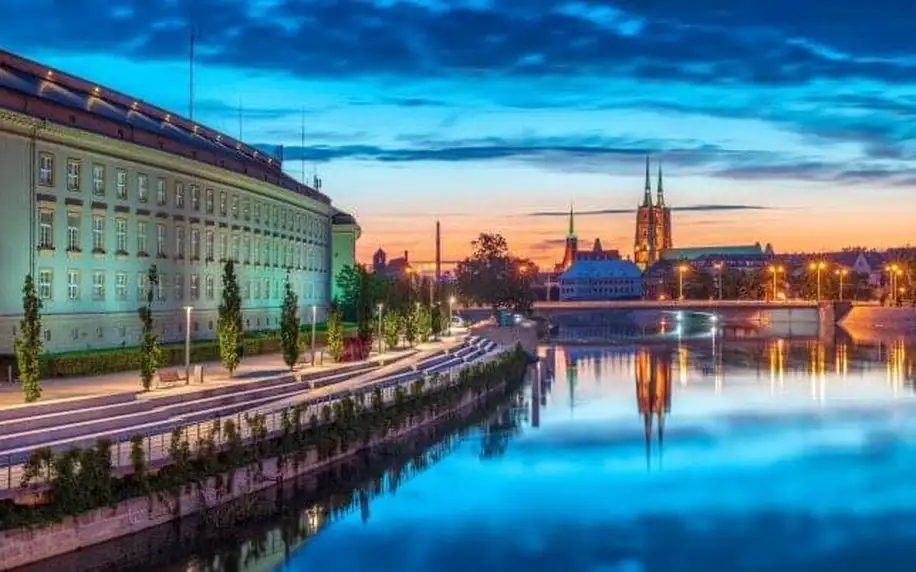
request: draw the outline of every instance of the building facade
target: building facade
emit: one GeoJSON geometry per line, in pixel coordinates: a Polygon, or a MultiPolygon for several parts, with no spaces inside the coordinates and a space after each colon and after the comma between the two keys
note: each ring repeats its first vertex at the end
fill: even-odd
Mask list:
{"type": "MultiPolygon", "coordinates": [[[[315,305],[321,317],[331,297],[332,208],[329,197],[283,174],[280,162],[234,139],[176,115],[5,52],[0,52],[0,204],[7,220],[0,230],[4,253],[0,260],[0,274],[6,282],[0,294],[0,353],[11,353],[22,309],[21,286],[25,274],[34,275],[38,296],[43,300],[44,349],[54,352],[137,345],[140,327],[136,309],[145,302],[150,268],[156,266],[159,279],[154,289],[154,321],[165,342],[185,339],[185,308],[191,306],[191,335],[195,338],[214,338],[224,260],[235,259],[243,305],[243,327],[250,330],[278,328],[285,280],[288,275],[304,309],[315,305]]],[[[301,311],[304,321],[311,320],[311,312],[301,311]]]]}
{"type": "Polygon", "coordinates": [[[559,300],[564,301],[612,300],[639,299],[642,295],[642,273],[633,262],[624,260],[579,260],[559,276],[559,300]]]}
{"type": "Polygon", "coordinates": [[[332,225],[332,261],[331,265],[332,275],[331,295],[333,300],[339,299],[343,293],[337,281],[340,271],[347,266],[356,266],[356,244],[361,235],[361,229],[353,215],[334,209],[331,219],[332,225]]]}
{"type": "Polygon", "coordinates": [[[657,184],[657,200],[653,203],[650,175],[650,163],[647,155],[645,169],[644,198],[642,204],[637,208],[635,242],[633,260],[641,270],[645,270],[659,260],[659,253],[663,250],[673,248],[671,217],[671,211],[665,201],[661,162],[658,167],[657,184]]]}

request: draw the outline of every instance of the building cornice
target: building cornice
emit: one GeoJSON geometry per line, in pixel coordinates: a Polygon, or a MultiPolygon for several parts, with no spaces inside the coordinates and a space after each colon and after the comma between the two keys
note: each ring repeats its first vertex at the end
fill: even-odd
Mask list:
{"type": "Polygon", "coordinates": [[[115,139],[8,110],[0,109],[0,130],[25,137],[32,137],[47,142],[81,149],[172,172],[178,172],[190,177],[202,179],[213,184],[233,187],[311,210],[317,214],[328,216],[331,211],[331,205],[268,183],[211,165],[127,141],[115,139]]]}

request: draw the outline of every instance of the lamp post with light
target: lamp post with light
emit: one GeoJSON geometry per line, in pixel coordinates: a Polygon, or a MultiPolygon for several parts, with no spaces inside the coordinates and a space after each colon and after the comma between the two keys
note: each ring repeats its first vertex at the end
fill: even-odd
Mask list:
{"type": "Polygon", "coordinates": [[[452,309],[455,302],[455,296],[450,296],[448,300],[448,322],[447,331],[449,336],[451,335],[452,315],[452,309]]]}
{"type": "Polygon", "coordinates": [[[845,278],[848,274],[848,269],[842,268],[836,270],[835,273],[839,278],[839,294],[838,298],[841,303],[844,299],[844,292],[845,278]]]}
{"type": "Polygon", "coordinates": [[[775,302],[777,297],[777,280],[778,274],[784,271],[783,267],[779,265],[770,265],[768,268],[772,276],[772,301],[775,302]]]}
{"type": "Polygon", "coordinates": [[[190,338],[191,316],[192,306],[183,306],[186,313],[186,322],[185,329],[186,333],[185,340],[185,352],[186,386],[190,381],[190,338]]]}
{"type": "Polygon", "coordinates": [[[684,297],[683,290],[683,281],[684,273],[688,270],[688,266],[686,264],[682,264],[678,266],[678,288],[679,292],[678,301],[683,301],[684,297]]]}
{"type": "Polygon", "coordinates": [[[383,353],[382,325],[384,305],[381,301],[377,306],[378,314],[378,337],[379,355],[381,356],[383,353]]]}
{"type": "Polygon", "coordinates": [[[316,325],[317,309],[317,305],[313,304],[311,308],[311,332],[310,349],[312,353],[312,358],[314,361],[314,355],[316,335],[316,325]]]}
{"type": "Polygon", "coordinates": [[[820,261],[816,262],[812,262],[809,266],[809,269],[816,272],[817,280],[817,301],[820,302],[822,298],[821,293],[821,275],[823,271],[827,266],[824,261],[820,261]]]}

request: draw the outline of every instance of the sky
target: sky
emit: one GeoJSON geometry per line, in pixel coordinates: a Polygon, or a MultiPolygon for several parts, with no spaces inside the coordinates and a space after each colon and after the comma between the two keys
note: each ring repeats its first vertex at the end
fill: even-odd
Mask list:
{"type": "Polygon", "coordinates": [[[666,202],[672,207],[674,246],[771,243],[777,252],[825,250],[851,246],[890,247],[912,242],[912,216],[916,211],[916,55],[911,51],[916,15],[906,0],[765,0],[1,0],[0,46],[187,116],[190,96],[189,39],[195,30],[194,117],[202,123],[261,146],[284,145],[284,168],[291,176],[311,178],[316,171],[336,206],[356,216],[363,230],[357,256],[366,262],[379,246],[391,254],[408,250],[412,261],[433,259],[435,220],[441,220],[444,260],[463,259],[479,232],[502,232],[512,251],[547,265],[561,260],[570,204],[574,205],[580,245],[600,238],[604,246],[632,255],[636,207],[642,198],[645,154],[652,156],[653,188],[657,162],[664,164],[666,202]]]}

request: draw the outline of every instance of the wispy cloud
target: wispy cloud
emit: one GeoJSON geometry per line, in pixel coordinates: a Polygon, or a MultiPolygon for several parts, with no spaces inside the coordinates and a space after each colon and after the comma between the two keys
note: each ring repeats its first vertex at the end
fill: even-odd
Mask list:
{"type": "MultiPolygon", "coordinates": [[[[712,204],[707,205],[693,205],[674,207],[670,209],[673,211],[696,212],[730,211],[769,210],[775,208],[766,206],[756,205],[712,204]]],[[[606,215],[634,214],[637,209],[602,209],[598,210],[593,210],[573,211],[576,217],[583,216],[606,215]]],[[[529,213],[525,216],[533,217],[565,217],[569,215],[569,211],[541,211],[529,213]]]]}

